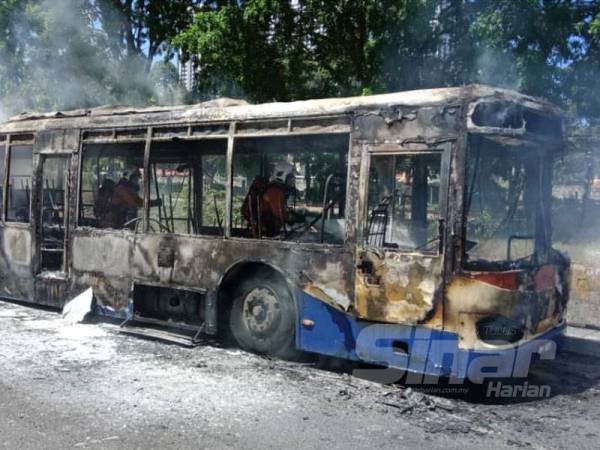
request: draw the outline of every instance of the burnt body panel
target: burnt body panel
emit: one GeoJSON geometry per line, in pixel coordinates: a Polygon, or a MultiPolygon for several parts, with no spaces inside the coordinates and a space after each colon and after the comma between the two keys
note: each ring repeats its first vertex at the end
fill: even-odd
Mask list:
{"type": "Polygon", "coordinates": [[[28,301],[32,301],[34,297],[33,277],[32,268],[32,232],[27,226],[6,225],[0,228],[0,296],[12,299],[28,301]]]}
{"type": "Polygon", "coordinates": [[[568,264],[562,263],[543,265],[532,269],[503,272],[471,272],[453,278],[447,287],[446,296],[446,329],[457,332],[459,336],[459,348],[495,348],[494,341],[490,345],[481,334],[480,322],[486,320],[495,321],[499,327],[506,328],[506,323],[512,323],[523,331],[515,341],[508,339],[497,339],[500,345],[529,339],[563,323],[568,297],[568,264]]]}
{"type": "Polygon", "coordinates": [[[438,142],[447,138],[455,139],[459,127],[460,111],[460,104],[431,107],[422,107],[404,108],[400,106],[367,111],[357,111],[354,125],[356,141],[362,141],[372,144],[384,142],[401,144],[408,148],[412,144],[438,142]]]}
{"type": "Polygon", "coordinates": [[[75,234],[73,241],[73,286],[83,287],[91,284],[103,304],[117,310],[126,309],[132,282],[145,283],[157,286],[216,292],[223,277],[237,264],[249,261],[260,262],[278,269],[283,273],[291,284],[298,286],[308,282],[323,289],[343,293],[352,292],[353,254],[343,247],[321,247],[307,248],[294,243],[271,241],[252,241],[237,239],[207,238],[178,235],[144,234],[135,235],[131,232],[103,231],[80,229],[75,234]]]}
{"type": "MultiPolygon", "coordinates": [[[[357,286],[356,305],[357,315],[361,318],[381,322],[412,324],[426,322],[432,315],[437,305],[441,306],[441,290],[443,285],[441,257],[429,257],[417,254],[408,254],[384,252],[384,253],[370,251],[365,253],[362,257],[373,265],[373,270],[369,273],[365,273],[359,269],[357,276],[357,286]]],[[[439,321],[436,325],[440,327],[439,321]]]]}

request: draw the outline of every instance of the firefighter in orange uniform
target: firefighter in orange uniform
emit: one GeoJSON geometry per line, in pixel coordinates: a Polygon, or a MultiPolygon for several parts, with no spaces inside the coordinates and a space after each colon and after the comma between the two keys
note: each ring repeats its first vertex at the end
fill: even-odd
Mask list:
{"type": "Polygon", "coordinates": [[[108,228],[120,229],[133,219],[137,217],[137,209],[143,206],[143,200],[138,193],[140,188],[139,185],[140,176],[139,171],[133,171],[127,179],[127,173],[124,173],[123,176],[116,185],[112,193],[111,206],[104,218],[103,227],[108,228]]]}
{"type": "Polygon", "coordinates": [[[267,185],[262,177],[256,177],[250,188],[242,206],[242,214],[249,223],[252,237],[276,237],[285,233],[285,225],[296,222],[296,216],[287,205],[288,198],[295,192],[295,179],[292,165],[287,163],[279,163],[274,167],[273,174],[267,185]]]}

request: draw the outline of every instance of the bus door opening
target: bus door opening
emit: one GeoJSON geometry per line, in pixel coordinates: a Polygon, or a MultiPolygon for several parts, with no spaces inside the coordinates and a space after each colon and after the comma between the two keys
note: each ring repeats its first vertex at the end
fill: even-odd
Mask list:
{"type": "Polygon", "coordinates": [[[41,224],[39,228],[41,245],[40,252],[41,262],[40,267],[41,271],[64,271],[64,262],[67,222],[67,192],[70,156],[42,156],[42,183],[40,187],[41,210],[40,215],[41,224]]]}
{"type": "Polygon", "coordinates": [[[443,153],[439,151],[385,155],[371,154],[368,189],[366,201],[367,210],[364,219],[364,241],[358,265],[356,302],[358,315],[368,320],[393,323],[416,324],[438,317],[436,296],[442,281],[443,220],[442,201],[444,190],[443,153]]]}

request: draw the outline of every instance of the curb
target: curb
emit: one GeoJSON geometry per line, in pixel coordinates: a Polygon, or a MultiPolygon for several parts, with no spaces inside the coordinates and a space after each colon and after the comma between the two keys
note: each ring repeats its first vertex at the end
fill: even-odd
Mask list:
{"type": "Polygon", "coordinates": [[[568,326],[564,335],[563,346],[563,350],[569,352],[587,356],[600,357],[600,331],[593,329],[583,328],[568,326]]]}

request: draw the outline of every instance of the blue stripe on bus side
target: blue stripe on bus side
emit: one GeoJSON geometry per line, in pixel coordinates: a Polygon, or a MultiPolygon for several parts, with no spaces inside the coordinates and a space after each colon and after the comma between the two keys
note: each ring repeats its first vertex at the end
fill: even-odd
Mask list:
{"type": "Polygon", "coordinates": [[[550,342],[559,344],[565,325],[559,325],[533,340],[507,349],[483,351],[479,350],[466,350],[458,348],[458,336],[454,333],[417,326],[378,323],[363,321],[332,307],[301,290],[298,294],[298,319],[296,338],[297,348],[306,351],[339,358],[366,362],[426,375],[465,378],[473,372],[484,372],[491,377],[497,376],[514,375],[528,369],[530,361],[529,352],[534,360],[538,358],[535,354],[550,342]],[[398,349],[403,343],[408,350],[408,355],[394,350],[394,343],[398,349]],[[313,322],[312,326],[306,326],[301,322],[306,319],[313,322]],[[525,359],[515,357],[517,350],[523,353],[525,359]],[[489,371],[485,368],[492,357],[489,371]]]}
{"type": "Polygon", "coordinates": [[[458,338],[456,334],[427,328],[396,324],[385,324],[363,321],[332,307],[303,291],[298,294],[298,319],[296,342],[298,348],[305,351],[351,360],[368,362],[394,368],[439,375],[450,375],[453,364],[460,366],[461,361],[454,361],[445,357],[447,353],[458,354],[458,338]],[[394,350],[394,343],[396,347],[406,345],[409,350],[408,356],[394,350]],[[307,328],[302,323],[305,318],[315,323],[307,328]]]}

